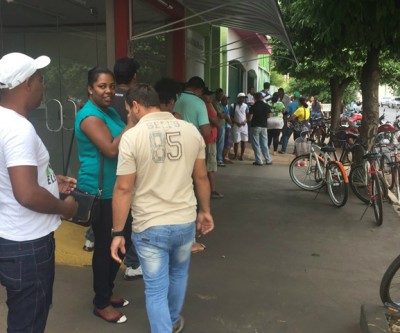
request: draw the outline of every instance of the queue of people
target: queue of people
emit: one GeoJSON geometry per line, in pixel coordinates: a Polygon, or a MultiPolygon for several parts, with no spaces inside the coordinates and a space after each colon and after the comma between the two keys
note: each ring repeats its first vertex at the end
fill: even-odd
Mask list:
{"type": "Polygon", "coordinates": [[[239,93],[235,102],[229,105],[229,98],[221,88],[211,91],[200,77],[192,77],[184,86],[172,79],[165,78],[157,82],[154,87],[136,82],[136,74],[139,64],[129,57],[117,60],[113,71],[102,67],[95,67],[88,71],[87,82],[88,100],[76,116],[74,129],[77,142],[80,167],[77,179],[55,175],[51,168],[49,154],[26,116],[40,105],[43,94],[43,77],[40,70],[51,62],[46,55],[35,59],[20,53],[11,53],[0,59],[0,110],[3,116],[0,126],[0,176],[2,187],[0,194],[0,214],[10,217],[0,224],[0,282],[7,288],[8,332],[44,332],[47,318],[51,304],[55,265],[54,256],[54,232],[61,223],[60,217],[68,218],[76,214],[78,205],[70,194],[75,188],[100,197],[93,212],[92,229],[93,257],[92,261],[93,281],[93,313],[107,322],[118,324],[126,322],[128,317],[120,310],[130,304],[125,295],[115,296],[113,292],[117,274],[124,259],[127,267],[124,276],[127,280],[143,277],[145,285],[146,307],[152,333],[181,332],[185,322],[181,314],[187,284],[191,253],[201,252],[206,248],[197,238],[212,231],[215,225],[210,210],[210,199],[220,199],[224,196],[216,190],[217,169],[231,163],[230,151],[233,146],[235,160],[243,160],[247,141],[250,136],[255,156],[254,165],[272,164],[269,148],[272,142],[275,156],[281,129],[283,133],[282,153],[286,150],[287,141],[293,130],[290,123],[308,120],[310,114],[306,101],[295,91],[293,102],[288,103],[283,89],[271,96],[269,92],[270,85],[267,81],[262,92],[254,93],[253,89],[248,90],[252,98],[250,108],[246,101],[246,94],[239,93]],[[66,197],[61,201],[60,194],[66,197]]]}

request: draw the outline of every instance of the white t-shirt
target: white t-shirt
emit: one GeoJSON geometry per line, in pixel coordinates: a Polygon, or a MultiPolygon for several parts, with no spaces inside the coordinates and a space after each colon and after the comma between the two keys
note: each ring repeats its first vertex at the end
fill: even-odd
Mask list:
{"type": "Polygon", "coordinates": [[[152,226],[182,224],[196,221],[196,200],[194,192],[192,175],[195,161],[199,159],[205,159],[205,143],[199,131],[191,124],[185,121],[176,119],[170,112],[153,112],[142,117],[136,126],[124,133],[120,141],[117,171],[117,175],[124,175],[136,173],[135,188],[133,194],[131,206],[133,218],[133,232],[140,232],[152,226]]]}
{"type": "Polygon", "coordinates": [[[57,181],[54,173],[49,164],[49,154],[43,143],[37,134],[32,124],[24,117],[12,110],[0,106],[0,115],[1,119],[0,124],[0,237],[14,241],[25,241],[37,239],[45,236],[57,229],[61,222],[59,215],[38,213],[24,207],[19,204],[16,200],[13,193],[8,171],[8,167],[23,166],[37,166],[38,174],[38,184],[58,198],[59,194],[57,181]]]}
{"type": "MultiPolygon", "coordinates": [[[[245,121],[247,117],[247,114],[249,111],[248,105],[245,103],[240,104],[242,105],[236,104],[236,105],[234,112],[234,121],[241,123],[245,121]]],[[[232,104],[232,107],[235,106],[235,104],[232,104]]]]}
{"type": "Polygon", "coordinates": [[[249,93],[248,95],[247,93],[246,104],[251,105],[253,105],[255,101],[254,102],[254,97],[253,95],[249,93]]]}

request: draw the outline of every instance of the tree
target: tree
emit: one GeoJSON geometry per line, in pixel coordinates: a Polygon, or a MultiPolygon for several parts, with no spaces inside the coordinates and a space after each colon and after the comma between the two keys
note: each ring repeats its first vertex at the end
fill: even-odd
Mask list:
{"type": "MultiPolygon", "coordinates": [[[[317,44],[322,55],[319,60],[329,57],[329,52],[335,56],[343,59],[342,54],[343,50],[347,54],[363,61],[360,78],[363,101],[363,118],[361,130],[362,141],[368,148],[372,147],[378,124],[379,113],[378,104],[378,89],[381,76],[380,59],[385,56],[385,60],[396,59],[400,46],[400,20],[398,19],[400,11],[400,2],[396,0],[339,0],[335,1],[327,0],[284,0],[281,5],[288,5],[292,16],[290,22],[294,23],[304,32],[308,31],[313,43],[317,44]]],[[[342,93],[340,83],[332,73],[330,82],[332,88],[337,87],[338,93],[342,93]]],[[[341,64],[334,60],[333,65],[338,65],[341,73],[341,64]]],[[[312,46],[310,55],[315,55],[315,51],[312,46]]],[[[346,84],[350,77],[341,82],[346,84]]],[[[335,96],[332,96],[332,101],[336,100],[335,96]]],[[[348,62],[352,61],[351,57],[348,62]]]]}

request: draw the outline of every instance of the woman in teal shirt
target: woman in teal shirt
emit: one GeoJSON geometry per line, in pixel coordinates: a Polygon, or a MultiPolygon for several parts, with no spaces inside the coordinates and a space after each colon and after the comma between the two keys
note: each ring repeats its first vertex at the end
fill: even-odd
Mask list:
{"type": "MultiPolygon", "coordinates": [[[[78,187],[82,190],[94,194],[98,194],[100,159],[101,153],[104,159],[102,192],[99,209],[96,209],[92,225],[95,237],[95,244],[92,262],[93,276],[93,285],[95,296],[93,300],[94,308],[94,314],[109,322],[122,323],[127,320],[126,316],[115,309],[128,305],[128,301],[122,298],[111,298],[116,275],[119,269],[119,264],[112,259],[110,253],[112,221],[112,194],[116,178],[116,171],[118,158],[118,146],[123,133],[134,125],[128,115],[128,125],[124,124],[116,110],[110,106],[115,95],[115,81],[113,73],[106,68],[95,67],[88,72],[88,88],[89,100],[77,114],[75,122],[75,129],[78,146],[78,154],[81,165],[78,175],[78,187]]],[[[130,226],[126,227],[126,241],[130,243],[130,226]]]]}

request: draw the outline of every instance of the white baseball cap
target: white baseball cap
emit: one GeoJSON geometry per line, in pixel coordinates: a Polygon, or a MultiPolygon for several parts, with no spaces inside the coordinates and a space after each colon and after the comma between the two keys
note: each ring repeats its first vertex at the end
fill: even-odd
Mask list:
{"type": "Polygon", "coordinates": [[[237,98],[242,97],[246,97],[246,95],[242,92],[238,94],[237,97],[237,98]]]}
{"type": "Polygon", "coordinates": [[[10,53],[4,56],[0,59],[0,89],[6,89],[4,88],[12,89],[24,82],[28,79],[39,69],[46,67],[51,61],[49,57],[45,56],[41,56],[35,59],[21,53],[13,52],[15,53],[10,53]]]}

